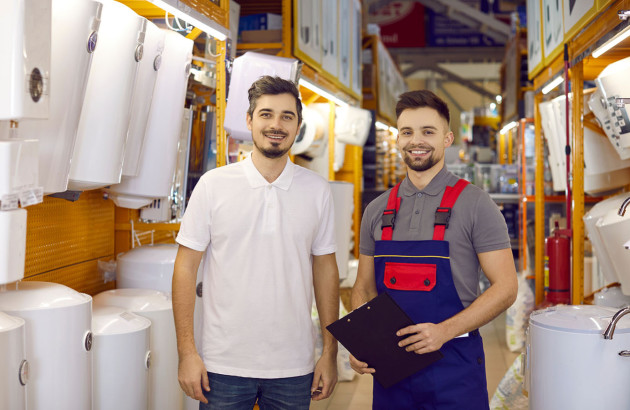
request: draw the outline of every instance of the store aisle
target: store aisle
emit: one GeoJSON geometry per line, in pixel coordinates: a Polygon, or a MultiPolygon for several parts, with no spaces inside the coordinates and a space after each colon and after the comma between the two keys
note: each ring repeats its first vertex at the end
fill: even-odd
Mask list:
{"type": "MultiPolygon", "coordinates": [[[[506,372],[518,355],[509,351],[506,344],[505,333],[505,312],[494,320],[480,329],[483,337],[486,356],[486,368],[489,397],[491,399],[499,383],[506,372]]],[[[331,397],[323,402],[315,402],[309,407],[313,410],[365,410],[371,408],[372,377],[368,375],[361,376],[357,375],[353,381],[339,383],[331,397]]]]}

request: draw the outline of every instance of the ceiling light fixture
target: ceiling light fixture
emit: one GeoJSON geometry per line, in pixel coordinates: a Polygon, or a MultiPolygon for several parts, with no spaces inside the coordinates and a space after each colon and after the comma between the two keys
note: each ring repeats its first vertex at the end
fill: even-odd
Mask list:
{"type": "Polygon", "coordinates": [[[499,132],[501,134],[505,134],[510,130],[518,126],[518,122],[514,121],[512,121],[503,127],[499,132]]]}
{"type": "Polygon", "coordinates": [[[388,130],[389,128],[389,126],[379,121],[376,121],[375,123],[375,127],[378,129],[384,130],[388,130]]]}
{"type": "Polygon", "coordinates": [[[630,25],[625,27],[625,28],[608,40],[603,44],[592,52],[592,57],[597,58],[611,49],[624,40],[630,36],[630,25]]]}
{"type": "Polygon", "coordinates": [[[181,0],[147,0],[151,3],[165,11],[189,23],[220,41],[225,41],[229,33],[228,29],[197,11],[189,6],[185,5],[181,0]]]}
{"type": "Polygon", "coordinates": [[[561,76],[555,77],[552,81],[542,88],[542,93],[546,95],[547,94],[554,89],[564,81],[564,78],[561,76]]]}
{"type": "Polygon", "coordinates": [[[314,92],[322,97],[326,98],[327,100],[331,101],[340,106],[349,106],[348,103],[335,96],[331,93],[323,89],[319,86],[304,78],[300,78],[298,84],[314,92]]]}

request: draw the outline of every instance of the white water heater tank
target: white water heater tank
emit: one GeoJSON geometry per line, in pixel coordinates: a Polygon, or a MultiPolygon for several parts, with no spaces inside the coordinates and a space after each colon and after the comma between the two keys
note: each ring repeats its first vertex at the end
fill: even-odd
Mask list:
{"type": "Polygon", "coordinates": [[[627,109],[629,105],[623,103],[621,107],[616,104],[616,98],[627,98],[630,94],[630,85],[627,78],[630,74],[630,57],[614,62],[606,67],[595,80],[596,85],[601,93],[600,104],[606,108],[612,131],[609,137],[614,147],[621,159],[626,159],[630,158],[630,120],[627,109]]]}
{"type": "Polygon", "coordinates": [[[336,257],[340,279],[345,279],[348,274],[348,262],[351,249],[353,216],[354,206],[354,185],[348,182],[332,181],[330,183],[334,205],[336,239],[337,245],[336,257]]]}
{"type": "Polygon", "coordinates": [[[2,10],[0,14],[0,54],[0,120],[13,120],[25,118],[44,118],[48,117],[51,49],[51,0],[4,0],[2,4],[2,10]]]}
{"type": "Polygon", "coordinates": [[[0,211],[0,285],[11,283],[20,280],[24,277],[25,261],[26,237],[27,211],[21,208],[7,211],[0,211]]]}
{"type": "Polygon", "coordinates": [[[149,388],[148,383],[151,364],[150,339],[151,320],[127,311],[122,308],[110,306],[99,306],[95,305],[92,314],[92,322],[94,338],[93,359],[94,392],[93,397],[93,410],[128,410],[147,409],[149,388]]]}
{"type": "MultiPolygon", "coordinates": [[[[616,272],[617,278],[621,285],[622,292],[627,295],[630,295],[630,271],[628,268],[630,265],[630,253],[624,246],[628,239],[630,231],[630,213],[627,209],[623,216],[619,214],[619,208],[608,209],[608,212],[597,221],[596,226],[609,255],[613,266],[616,272]]],[[[630,195],[626,192],[626,199],[630,195]]]]}
{"type": "Polygon", "coordinates": [[[143,57],[139,63],[131,107],[131,118],[128,131],[124,154],[122,176],[137,176],[139,159],[144,145],[146,129],[157,77],[163,61],[164,39],[164,31],[160,29],[148,20],[144,42],[143,57]]]}
{"type": "Polygon", "coordinates": [[[102,19],[99,31],[98,45],[95,49],[79,123],[76,142],[72,159],[68,189],[73,190],[85,190],[98,188],[120,182],[125,145],[131,116],[132,95],[139,62],[143,56],[143,43],[146,32],[147,20],[139,16],[128,7],[114,0],[100,0],[103,4],[102,19]]]}
{"type": "Polygon", "coordinates": [[[164,198],[170,196],[176,165],[179,141],[184,117],[185,99],[192,58],[193,41],[174,31],[167,31],[161,65],[157,77],[146,129],[144,147],[138,161],[138,176],[123,176],[120,184],[112,185],[108,191],[111,197],[118,206],[135,209],[148,205],[156,198],[164,198]]]}
{"type": "Polygon", "coordinates": [[[77,292],[66,286],[54,283],[25,281],[7,286],[6,290],[0,292],[0,310],[10,315],[21,317],[26,323],[26,355],[30,364],[30,374],[27,395],[28,408],[34,410],[81,410],[90,409],[92,405],[92,351],[91,314],[92,298],[88,295],[77,292]]]}
{"type": "Polygon", "coordinates": [[[28,381],[29,371],[29,364],[26,357],[25,336],[25,323],[23,319],[0,312],[0,409],[15,410],[26,410],[26,386],[28,381]]]}
{"type": "Polygon", "coordinates": [[[182,410],[184,395],[179,385],[178,378],[178,357],[174,322],[171,299],[163,292],[145,289],[116,289],[103,292],[94,296],[94,306],[116,306],[151,320],[150,336],[151,356],[151,369],[149,383],[149,410],[182,410]]]}
{"type": "Polygon", "coordinates": [[[529,386],[529,408],[537,410],[554,410],[563,409],[580,410],[603,409],[630,409],[630,397],[626,387],[630,385],[630,370],[628,353],[630,344],[630,315],[621,318],[618,322],[612,340],[604,339],[603,334],[617,310],[607,307],[588,305],[564,305],[533,312],[530,317],[528,354],[527,362],[529,370],[526,375],[529,386]]]}
{"type": "Polygon", "coordinates": [[[18,139],[39,139],[39,186],[43,187],[44,193],[48,194],[65,191],[67,187],[71,163],[84,96],[93,52],[96,48],[102,7],[100,2],[82,0],[52,0],[52,15],[50,105],[48,119],[28,120],[20,121],[18,131],[18,139]]]}

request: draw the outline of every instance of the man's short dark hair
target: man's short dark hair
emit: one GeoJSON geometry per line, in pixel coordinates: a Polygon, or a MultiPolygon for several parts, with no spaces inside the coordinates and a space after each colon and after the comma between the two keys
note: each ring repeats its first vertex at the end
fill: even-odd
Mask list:
{"type": "Polygon", "coordinates": [[[299,91],[297,86],[294,82],[275,76],[266,75],[261,77],[252,84],[248,91],[249,107],[247,112],[251,118],[252,117],[256,107],[257,101],[262,95],[271,95],[290,94],[295,98],[298,123],[302,123],[302,104],[299,95],[299,91]]]}
{"type": "Polygon", "coordinates": [[[448,105],[434,93],[428,90],[414,90],[416,91],[411,91],[401,94],[396,105],[396,117],[399,118],[402,112],[406,109],[413,109],[427,107],[435,109],[439,114],[442,117],[450,124],[450,115],[448,105]]]}

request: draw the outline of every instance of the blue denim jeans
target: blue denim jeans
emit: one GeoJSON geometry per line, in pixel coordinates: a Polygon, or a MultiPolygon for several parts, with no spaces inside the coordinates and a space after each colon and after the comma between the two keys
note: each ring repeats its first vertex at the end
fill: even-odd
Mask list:
{"type": "Polygon", "coordinates": [[[260,410],[309,410],[311,395],[310,389],[313,379],[313,373],[302,376],[284,378],[266,379],[231,376],[208,372],[210,392],[203,392],[209,404],[200,403],[199,410],[251,410],[257,400],[260,410]]]}

